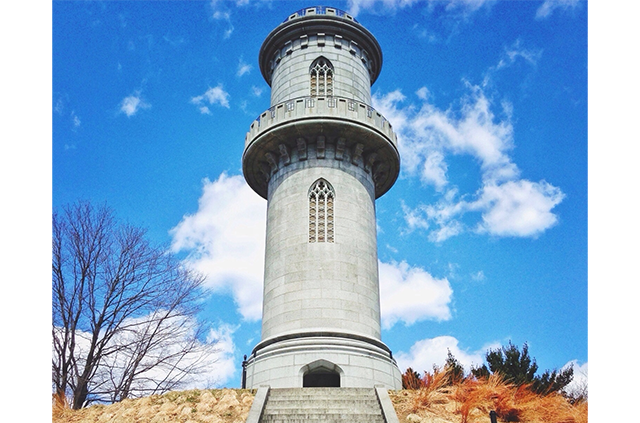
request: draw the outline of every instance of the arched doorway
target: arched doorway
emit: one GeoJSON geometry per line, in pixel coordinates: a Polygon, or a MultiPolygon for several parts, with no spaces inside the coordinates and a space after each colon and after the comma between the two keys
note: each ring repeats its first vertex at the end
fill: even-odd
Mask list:
{"type": "Polygon", "coordinates": [[[341,377],[343,373],[342,369],[333,363],[325,360],[318,360],[302,367],[300,371],[302,375],[302,387],[341,387],[341,377]]]}

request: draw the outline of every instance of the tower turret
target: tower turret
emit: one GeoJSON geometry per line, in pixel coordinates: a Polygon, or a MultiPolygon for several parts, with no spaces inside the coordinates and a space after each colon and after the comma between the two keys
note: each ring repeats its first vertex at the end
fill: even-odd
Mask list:
{"type": "Polygon", "coordinates": [[[391,389],[401,388],[400,373],[389,349],[380,339],[380,308],[376,234],[375,200],[391,188],[399,174],[399,158],[395,135],[389,122],[371,106],[371,86],[378,76],[382,65],[382,52],[374,36],[346,12],[330,7],[311,7],[295,12],[269,34],[261,47],[259,59],[262,74],[271,88],[271,107],[252,123],[245,140],[243,172],[248,184],[260,195],[268,200],[262,329],[262,338],[247,361],[246,376],[247,388],[267,384],[273,387],[327,386],[366,387],[382,384],[391,389]]]}

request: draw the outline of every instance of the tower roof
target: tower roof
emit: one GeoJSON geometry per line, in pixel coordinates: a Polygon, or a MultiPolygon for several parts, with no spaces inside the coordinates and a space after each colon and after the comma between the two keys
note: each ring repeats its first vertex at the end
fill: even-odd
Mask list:
{"type": "Polygon", "coordinates": [[[323,33],[330,35],[338,34],[353,40],[362,48],[367,51],[371,61],[370,72],[372,86],[380,72],[382,64],[382,51],[375,37],[351,15],[337,8],[325,6],[315,6],[298,10],[290,15],[267,36],[261,47],[259,55],[259,63],[261,72],[267,83],[271,85],[272,70],[270,63],[277,49],[281,48],[287,41],[292,41],[304,35],[323,33]]]}

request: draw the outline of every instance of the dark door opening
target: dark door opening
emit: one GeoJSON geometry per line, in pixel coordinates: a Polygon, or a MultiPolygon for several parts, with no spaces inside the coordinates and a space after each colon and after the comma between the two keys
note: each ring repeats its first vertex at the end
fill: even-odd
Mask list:
{"type": "Polygon", "coordinates": [[[319,369],[308,373],[303,376],[303,387],[340,387],[340,374],[324,369],[319,369]]]}

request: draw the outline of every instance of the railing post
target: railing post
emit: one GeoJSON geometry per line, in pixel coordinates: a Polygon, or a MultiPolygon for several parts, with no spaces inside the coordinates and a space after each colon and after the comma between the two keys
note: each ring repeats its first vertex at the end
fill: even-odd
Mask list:
{"type": "Polygon", "coordinates": [[[247,355],[244,355],[244,358],[242,362],[242,378],[241,387],[242,389],[246,389],[246,373],[247,359],[247,355]]]}

